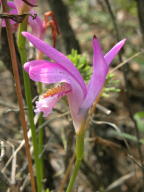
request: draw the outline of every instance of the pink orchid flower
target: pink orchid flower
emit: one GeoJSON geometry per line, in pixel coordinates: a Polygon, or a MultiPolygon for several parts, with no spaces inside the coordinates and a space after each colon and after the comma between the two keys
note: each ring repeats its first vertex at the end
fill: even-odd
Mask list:
{"type": "MultiPolygon", "coordinates": [[[[45,37],[47,28],[50,27],[49,21],[48,20],[48,16],[51,16],[53,20],[54,16],[52,14],[50,15],[47,14],[52,13],[51,11],[45,13],[44,20],[43,20],[38,16],[37,16],[35,11],[32,9],[35,5],[37,0],[14,0],[13,2],[8,0],[9,14],[19,15],[18,14],[28,13],[31,15],[28,18],[28,24],[31,28],[32,34],[36,36],[41,39],[45,39],[43,38],[45,37]],[[36,14],[36,18],[35,16],[36,14]]],[[[11,25],[14,33],[15,32],[16,32],[18,27],[18,23],[15,21],[11,19],[10,20],[11,25]]],[[[1,22],[2,27],[6,27],[4,18],[3,20],[2,18],[2,24],[1,22]]],[[[56,20],[54,20],[54,25],[57,25],[56,20]]],[[[57,29],[57,33],[59,33],[58,31],[58,27],[57,29]]],[[[53,21],[51,20],[50,20],[51,22],[53,21]]],[[[0,3],[1,5],[1,0],[0,3]]]]}
{"type": "MultiPolygon", "coordinates": [[[[29,16],[28,21],[28,23],[32,30],[32,33],[36,36],[42,39],[44,38],[45,32],[45,27],[43,23],[43,22],[39,16],[36,16],[35,20],[32,16],[29,16]]],[[[36,0],[26,1],[18,0],[14,0],[14,2],[10,1],[8,1],[8,6],[10,10],[9,9],[9,14],[13,14],[17,15],[20,9],[22,9],[22,7],[26,4],[27,7],[28,5],[24,2],[29,2],[29,4],[33,4],[36,3],[36,0]]],[[[16,32],[18,27],[18,23],[17,23],[11,19],[10,22],[14,33],[15,32],[16,32]]],[[[31,15],[35,15],[36,13],[35,11],[31,9],[32,7],[29,6],[30,8],[29,12],[31,15]]],[[[3,18],[1,26],[3,27],[7,26],[5,25],[5,21],[3,18]]]]}
{"type": "MultiPolygon", "coordinates": [[[[15,4],[12,2],[10,1],[6,4],[8,4],[9,10],[9,14],[17,14],[17,12],[15,4]]],[[[12,26],[13,31],[15,31],[15,30],[17,27],[17,25],[15,21],[11,20],[10,21],[10,22],[12,26]]],[[[2,19],[1,26],[4,27],[6,26],[5,21],[6,20],[2,19]]],[[[1,6],[1,2],[0,0],[0,4],[1,6]]]]}
{"type": "Polygon", "coordinates": [[[126,40],[122,40],[119,42],[105,55],[103,53],[98,39],[94,35],[93,42],[93,73],[89,82],[88,85],[86,85],[81,75],[77,69],[71,61],[67,57],[57,50],[38,38],[27,32],[21,33],[38,49],[46,55],[52,60],[51,62],[46,60],[36,60],[30,61],[24,64],[24,68],[26,72],[28,72],[29,76],[33,81],[37,82],[41,82],[47,84],[59,83],[59,86],[49,90],[43,95],[39,97],[39,101],[36,102],[36,108],[35,112],[38,113],[43,112],[44,117],[47,117],[56,103],[65,95],[67,95],[71,114],[76,132],[77,134],[80,130],[80,125],[85,121],[87,114],[88,110],[92,105],[95,100],[99,95],[104,85],[106,77],[108,72],[109,66],[113,59],[124,45],[126,40]]]}

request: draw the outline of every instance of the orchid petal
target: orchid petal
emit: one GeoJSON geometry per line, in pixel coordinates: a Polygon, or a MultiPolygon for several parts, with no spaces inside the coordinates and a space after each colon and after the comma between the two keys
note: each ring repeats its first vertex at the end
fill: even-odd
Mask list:
{"type": "Polygon", "coordinates": [[[74,127],[76,131],[76,133],[79,129],[83,120],[86,118],[87,110],[80,111],[80,107],[82,102],[81,98],[79,96],[79,92],[75,92],[77,91],[74,92],[70,94],[68,94],[68,101],[69,105],[72,118],[74,127]]]}
{"type": "Polygon", "coordinates": [[[108,66],[109,66],[112,61],[114,58],[122,48],[124,45],[126,41],[126,39],[122,39],[124,40],[119,41],[110,51],[105,54],[104,58],[108,66]]]}
{"type": "Polygon", "coordinates": [[[8,1],[7,3],[9,8],[17,10],[16,9],[16,7],[14,2],[8,1]]]}
{"type": "MultiPolygon", "coordinates": [[[[43,26],[43,23],[40,17],[38,16],[37,15],[35,19],[34,19],[31,17],[28,18],[28,22],[30,26],[32,29],[32,34],[41,39],[45,38],[44,37],[45,30],[43,26]]],[[[33,11],[29,12],[33,15],[36,13],[33,11]]]]}
{"type": "MultiPolygon", "coordinates": [[[[14,3],[9,1],[8,4],[9,9],[10,8],[9,14],[18,14],[16,7],[14,3]]],[[[13,26],[13,25],[17,23],[11,19],[10,20],[10,24],[12,25],[12,29],[14,32],[15,30],[15,26],[13,26]]],[[[1,27],[2,25],[2,27],[6,27],[5,19],[2,19],[1,27]]]]}
{"type": "Polygon", "coordinates": [[[81,109],[87,110],[92,104],[100,92],[104,84],[108,70],[108,67],[104,59],[104,57],[101,48],[100,44],[97,38],[94,37],[93,42],[93,49],[94,53],[93,60],[93,64],[94,70],[90,81],[88,87],[87,95],[85,99],[82,104],[81,109]]]}
{"type": "Polygon", "coordinates": [[[37,1],[38,0],[14,0],[14,2],[16,6],[18,11],[20,11],[24,8],[22,7],[26,5],[30,8],[32,7],[29,5],[31,5],[35,6],[37,1]]]}
{"type": "Polygon", "coordinates": [[[32,80],[41,82],[46,83],[53,83],[58,82],[63,80],[61,79],[67,79],[65,80],[71,81],[72,78],[78,85],[78,83],[75,79],[65,68],[58,64],[54,63],[44,60],[33,60],[35,61],[30,61],[24,64],[24,70],[28,72],[30,77],[32,80]]]}
{"type": "Polygon", "coordinates": [[[77,81],[73,78],[70,73],[66,70],[61,65],[44,60],[33,60],[35,61],[30,61],[24,64],[24,67],[25,71],[29,73],[29,76],[33,81],[40,82],[48,84],[60,82],[66,82],[70,84],[73,88],[73,90],[75,85],[75,87],[79,87],[77,91],[77,92],[82,93],[84,99],[84,93],[77,81]]]}
{"type": "Polygon", "coordinates": [[[22,0],[14,0],[14,2],[17,8],[17,10],[19,10],[23,7],[24,3],[22,0]]]}
{"type": "Polygon", "coordinates": [[[60,65],[68,71],[66,72],[68,72],[78,81],[85,93],[86,95],[86,86],[83,79],[81,75],[77,69],[73,64],[67,57],[57,50],[41,40],[31,34],[27,32],[23,32],[22,34],[38,49],[45,54],[51,59],[55,61],[56,63],[60,65]]]}

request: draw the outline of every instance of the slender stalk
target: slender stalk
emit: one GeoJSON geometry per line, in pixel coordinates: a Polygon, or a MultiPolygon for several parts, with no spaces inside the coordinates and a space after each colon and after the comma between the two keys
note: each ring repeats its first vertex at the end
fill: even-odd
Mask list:
{"type": "Polygon", "coordinates": [[[105,0],[106,5],[110,14],[114,27],[117,41],[120,41],[120,35],[118,26],[116,20],[116,18],[113,11],[110,3],[109,0],[105,0]]]}
{"type": "Polygon", "coordinates": [[[66,191],[67,192],[71,192],[74,185],[75,181],[77,175],[81,164],[81,160],[79,160],[77,159],[75,163],[75,166],[71,177],[70,180],[68,187],[66,191]]]}
{"type": "Polygon", "coordinates": [[[70,181],[67,188],[66,192],[71,192],[73,188],[78,172],[84,155],[84,139],[85,131],[84,131],[80,132],[80,133],[76,135],[76,152],[75,150],[76,154],[76,160],[73,172],[71,176],[70,181]]]}
{"type": "MultiPolygon", "coordinates": [[[[18,100],[18,102],[20,109],[20,119],[22,124],[23,132],[24,137],[25,141],[26,154],[28,159],[28,166],[31,178],[31,180],[32,192],[36,192],[34,176],[33,171],[32,165],[32,161],[30,151],[29,142],[27,134],[27,127],[25,118],[25,114],[24,109],[23,100],[21,88],[19,74],[17,61],[15,48],[13,38],[12,32],[9,20],[7,18],[6,21],[6,28],[7,32],[8,40],[10,51],[11,58],[13,71],[14,75],[14,77],[16,84],[16,92],[18,100]]],[[[3,11],[6,12],[8,12],[8,8],[6,0],[2,0],[3,11]]]]}
{"type": "MultiPolygon", "coordinates": [[[[39,158],[40,160],[39,165],[40,163],[41,176],[43,179],[44,175],[44,169],[43,160],[43,156],[42,152],[43,153],[44,137],[44,129],[40,129],[38,132],[38,144],[39,158]]],[[[41,95],[43,91],[42,83],[40,82],[38,82],[37,87],[39,95],[41,95]]],[[[42,113],[39,118],[38,124],[39,124],[40,127],[44,122],[44,118],[43,120],[42,113]]],[[[43,58],[43,54],[41,54],[41,57],[40,57],[36,59],[41,59],[43,58]]],[[[38,55],[40,56],[40,54],[38,55]]]]}
{"type": "Polygon", "coordinates": [[[84,143],[85,129],[82,129],[82,132],[80,132],[77,134],[76,135],[76,159],[78,160],[82,160],[84,155],[84,143]]]}
{"type": "MultiPolygon", "coordinates": [[[[32,101],[31,89],[30,82],[29,78],[26,72],[24,70],[23,72],[24,84],[26,100],[28,108],[28,116],[31,130],[32,134],[32,140],[34,151],[34,157],[36,169],[36,170],[37,188],[38,192],[42,192],[43,187],[42,180],[41,163],[39,162],[41,162],[39,158],[39,149],[37,140],[36,129],[34,122],[34,117],[32,101]]],[[[25,44],[26,46],[26,40],[21,34],[22,31],[26,31],[27,27],[27,19],[29,18],[25,18],[25,20],[19,25],[18,36],[18,46],[21,59],[22,64],[24,64],[27,60],[27,56],[26,49],[25,44]]]]}
{"type": "MultiPolygon", "coordinates": [[[[42,129],[40,129],[38,133],[38,147],[39,159],[39,163],[41,174],[42,180],[43,178],[44,173],[43,160],[43,154],[42,156],[43,148],[43,144],[44,134],[44,130],[42,129]]],[[[39,126],[43,124],[44,123],[44,119],[43,119],[42,115],[40,115],[39,120],[38,124],[39,122],[39,126]]]]}
{"type": "Polygon", "coordinates": [[[142,45],[143,47],[144,37],[144,13],[143,15],[144,11],[144,1],[142,0],[136,0],[137,6],[137,10],[139,21],[140,28],[141,30],[143,42],[142,41],[142,45]]]}

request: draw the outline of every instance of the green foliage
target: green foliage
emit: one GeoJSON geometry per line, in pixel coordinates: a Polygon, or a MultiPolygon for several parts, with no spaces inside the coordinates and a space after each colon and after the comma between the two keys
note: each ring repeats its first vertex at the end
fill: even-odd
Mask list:
{"type": "MultiPolygon", "coordinates": [[[[137,124],[138,128],[141,133],[144,133],[144,111],[140,111],[142,112],[138,112],[134,114],[134,118],[137,124]]],[[[130,140],[134,142],[138,142],[138,140],[136,136],[132,135],[127,133],[121,132],[112,131],[112,134],[115,135],[119,136],[126,139],[130,140]]],[[[143,138],[139,140],[139,143],[144,144],[144,138],[143,138]]]]}
{"type": "Polygon", "coordinates": [[[132,0],[131,1],[127,0],[116,0],[118,1],[113,0],[113,2],[112,2],[114,6],[114,7],[119,9],[119,8],[127,11],[133,15],[136,15],[137,13],[136,5],[136,1],[132,0]]]}
{"type": "Polygon", "coordinates": [[[115,75],[111,73],[109,73],[107,77],[106,83],[105,84],[105,88],[104,86],[102,96],[105,97],[109,97],[110,95],[110,93],[117,93],[121,91],[119,90],[121,89],[117,88],[119,84],[119,80],[114,79],[115,75]]]}
{"type": "Polygon", "coordinates": [[[87,61],[86,56],[78,54],[77,50],[72,49],[70,56],[69,54],[68,57],[74,64],[80,72],[86,82],[87,81],[90,79],[91,73],[91,68],[87,61]]]}
{"type": "Polygon", "coordinates": [[[69,4],[70,2],[71,4],[75,3],[76,0],[69,0],[69,4]]]}
{"type": "Polygon", "coordinates": [[[50,192],[50,190],[48,189],[46,189],[45,192],[50,192]]]}
{"type": "MultiPolygon", "coordinates": [[[[68,57],[74,64],[80,72],[86,82],[89,80],[92,73],[91,68],[92,68],[88,63],[87,58],[86,60],[86,56],[78,54],[77,50],[72,49],[71,53],[68,57]]],[[[103,90],[102,96],[105,97],[109,97],[110,95],[110,93],[115,93],[120,92],[120,89],[116,87],[119,85],[119,80],[114,79],[115,75],[110,73],[111,74],[108,74],[104,89],[103,90]]]]}
{"type": "MultiPolygon", "coordinates": [[[[136,136],[123,132],[120,132],[112,131],[111,134],[117,136],[121,137],[122,138],[130,140],[136,143],[138,142],[138,140],[136,136]]],[[[140,139],[139,142],[139,143],[144,144],[144,139],[140,139]]]]}
{"type": "MultiPolygon", "coordinates": [[[[75,2],[74,9],[73,8],[72,6],[72,10],[74,10],[74,15],[75,14],[77,14],[78,17],[82,18],[85,22],[93,24],[91,23],[94,23],[100,25],[106,24],[109,21],[110,17],[108,13],[104,11],[100,10],[96,10],[95,7],[92,7],[91,10],[89,4],[86,0],[84,1],[80,1],[76,3],[75,2]]],[[[110,26],[110,23],[109,24],[110,26]]]]}
{"type": "Polygon", "coordinates": [[[127,133],[121,132],[112,131],[111,133],[114,135],[119,136],[126,139],[136,142],[137,140],[137,138],[136,137],[132,135],[127,133]]]}
{"type": "Polygon", "coordinates": [[[139,112],[135,113],[134,118],[137,124],[138,128],[141,132],[144,132],[144,111],[139,112]]]}
{"type": "Polygon", "coordinates": [[[134,58],[134,61],[141,65],[142,68],[144,65],[144,55],[142,54],[140,55],[139,56],[134,58]]]}

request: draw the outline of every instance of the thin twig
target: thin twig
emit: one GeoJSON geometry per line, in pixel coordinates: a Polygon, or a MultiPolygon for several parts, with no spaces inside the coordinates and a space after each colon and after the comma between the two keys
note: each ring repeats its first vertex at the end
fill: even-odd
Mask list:
{"type": "MultiPolygon", "coordinates": [[[[17,156],[15,155],[12,161],[11,174],[11,183],[12,185],[16,184],[16,161],[17,157],[16,159],[17,156]]],[[[14,146],[12,146],[12,151],[14,154],[14,146]]]]}
{"type": "Polygon", "coordinates": [[[127,59],[119,64],[119,65],[112,69],[110,72],[111,73],[115,72],[116,70],[120,68],[126,64],[129,64],[127,63],[136,57],[144,53],[144,51],[141,51],[137,53],[127,59]]]}
{"type": "MultiPolygon", "coordinates": [[[[122,133],[119,127],[115,124],[110,122],[104,121],[98,121],[91,119],[91,120],[93,123],[101,125],[104,124],[108,125],[115,129],[117,133],[118,131],[119,135],[122,135],[122,133]]],[[[130,152],[130,148],[126,139],[122,136],[122,138],[129,152],[130,152]]]]}
{"type": "MultiPolygon", "coordinates": [[[[13,104],[14,103],[8,103],[7,101],[7,104],[4,100],[0,100],[0,106],[6,107],[9,108],[5,111],[4,112],[4,113],[13,112],[19,112],[20,110],[18,106],[13,104]]],[[[27,108],[25,105],[24,110],[27,110],[27,108]]]]}
{"type": "MultiPolygon", "coordinates": [[[[23,139],[17,148],[14,152],[10,157],[7,162],[6,162],[4,167],[3,168],[1,172],[3,173],[7,170],[6,169],[12,160],[14,157],[15,159],[15,157],[19,151],[20,151],[23,146],[24,146],[25,142],[23,139]]],[[[28,138],[31,138],[31,134],[30,129],[28,133],[28,138]]]]}
{"type": "MultiPolygon", "coordinates": [[[[59,142],[60,144],[61,142],[61,138],[60,140],[59,135],[56,135],[58,134],[54,132],[54,128],[53,130],[50,126],[49,127],[48,124],[49,123],[52,121],[57,119],[58,118],[64,117],[65,116],[69,114],[69,111],[68,111],[64,113],[56,116],[56,117],[46,120],[45,122],[38,127],[37,132],[41,129],[45,127],[45,125],[46,127],[47,125],[49,129],[52,133],[57,139],[59,142]]],[[[15,159],[15,157],[17,154],[21,149],[24,145],[25,141],[23,140],[22,140],[17,148],[14,152],[10,157],[7,162],[6,162],[4,167],[3,167],[2,172],[3,174],[6,170],[6,169],[11,162],[14,157],[15,159]]],[[[28,137],[30,140],[31,136],[31,132],[29,129],[28,133],[28,137]]],[[[41,152],[44,153],[44,152],[47,148],[48,147],[44,147],[44,150],[41,152]]]]}
{"type": "Polygon", "coordinates": [[[104,146],[108,147],[112,149],[117,149],[115,148],[119,149],[122,147],[118,144],[109,140],[103,138],[98,136],[94,136],[96,137],[88,138],[87,141],[90,142],[94,142],[98,144],[100,144],[104,146]]]}
{"type": "Polygon", "coordinates": [[[65,116],[70,114],[70,112],[68,111],[66,112],[65,112],[62,114],[58,115],[55,117],[47,120],[38,127],[37,132],[41,129],[48,125],[49,122],[50,124],[50,122],[59,118],[61,118],[65,116]]]}
{"type": "Polygon", "coordinates": [[[21,192],[24,191],[25,187],[27,186],[29,177],[27,175],[23,182],[20,188],[20,190],[21,192]]]}
{"type": "Polygon", "coordinates": [[[0,151],[1,149],[0,156],[0,163],[4,157],[5,153],[5,150],[4,141],[0,141],[0,151]]]}
{"type": "Polygon", "coordinates": [[[133,160],[138,167],[142,169],[144,169],[144,167],[138,162],[139,161],[135,159],[132,155],[128,154],[129,159],[133,160]]]}
{"type": "Polygon", "coordinates": [[[135,171],[131,172],[121,177],[116,180],[105,189],[106,192],[110,191],[121,185],[127,180],[134,176],[135,175],[135,171]]]}
{"type": "Polygon", "coordinates": [[[105,0],[106,5],[110,14],[114,27],[116,35],[116,38],[118,42],[120,39],[119,29],[117,24],[115,14],[114,15],[113,11],[111,7],[111,5],[109,1],[110,0],[105,0]]]}
{"type": "Polygon", "coordinates": [[[110,115],[111,114],[111,110],[110,110],[103,106],[97,103],[96,108],[100,110],[106,114],[106,115],[110,115]]]}
{"type": "MultiPolygon", "coordinates": [[[[104,121],[96,121],[92,119],[91,121],[96,124],[101,124],[99,125],[104,124],[105,124],[110,126],[115,129],[119,136],[121,136],[122,140],[124,141],[125,145],[126,146],[128,151],[127,155],[129,159],[130,159],[140,168],[144,169],[143,165],[138,162],[130,153],[130,148],[128,143],[124,136],[123,137],[122,132],[119,127],[115,124],[110,122],[104,121]]],[[[90,140],[92,139],[88,139],[88,141],[90,140]]]]}
{"type": "Polygon", "coordinates": [[[137,11],[138,15],[140,28],[142,36],[142,41],[143,39],[142,43],[142,47],[143,46],[144,38],[144,13],[143,15],[144,11],[144,1],[142,0],[136,0],[137,7],[137,11]]]}
{"type": "Polygon", "coordinates": [[[4,100],[0,100],[0,105],[4,107],[7,107],[13,109],[17,109],[18,107],[11,103],[5,102],[4,100]]]}
{"type": "MultiPolygon", "coordinates": [[[[20,109],[20,118],[23,130],[23,133],[25,141],[25,145],[26,153],[28,161],[28,165],[31,178],[31,182],[32,192],[36,192],[35,183],[34,175],[33,172],[32,161],[30,151],[29,142],[27,134],[27,126],[25,118],[25,114],[23,102],[23,98],[21,89],[20,80],[19,74],[17,61],[16,52],[14,44],[12,32],[11,27],[9,20],[10,19],[5,19],[6,25],[7,34],[10,51],[11,57],[12,65],[14,76],[14,77],[16,84],[16,95],[17,93],[18,102],[20,109]]],[[[2,3],[3,11],[6,12],[8,12],[7,0],[3,0],[1,1],[2,3]]]]}

